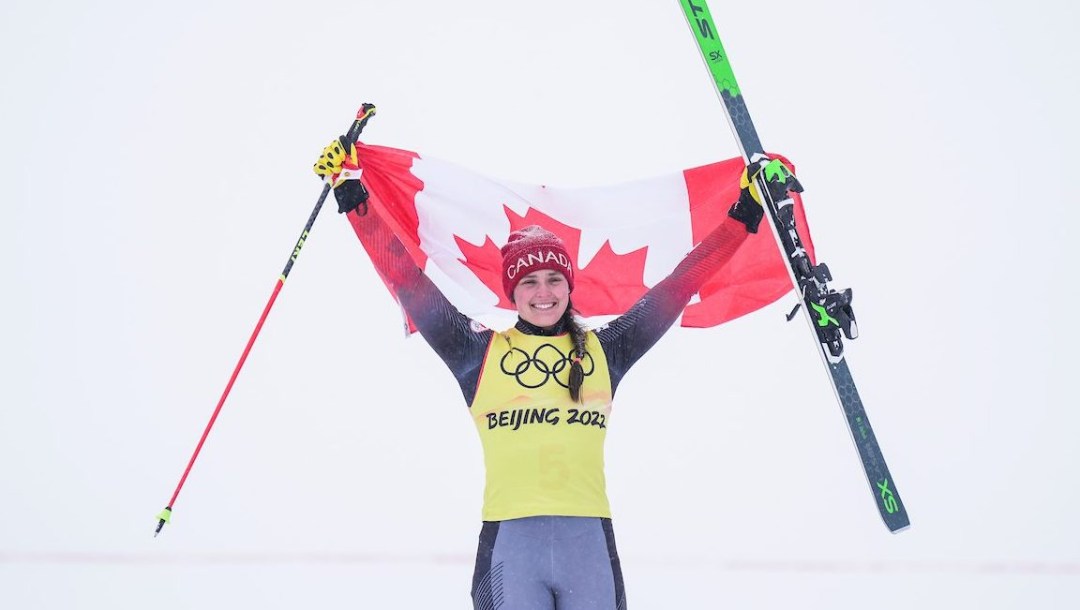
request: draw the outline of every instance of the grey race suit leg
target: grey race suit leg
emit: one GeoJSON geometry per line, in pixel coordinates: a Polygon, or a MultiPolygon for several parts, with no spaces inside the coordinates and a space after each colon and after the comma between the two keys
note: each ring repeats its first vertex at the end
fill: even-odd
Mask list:
{"type": "Polygon", "coordinates": [[[481,533],[473,582],[472,594],[475,610],[626,610],[626,604],[621,571],[610,520],[598,518],[542,516],[495,522],[485,522],[481,533]]]}

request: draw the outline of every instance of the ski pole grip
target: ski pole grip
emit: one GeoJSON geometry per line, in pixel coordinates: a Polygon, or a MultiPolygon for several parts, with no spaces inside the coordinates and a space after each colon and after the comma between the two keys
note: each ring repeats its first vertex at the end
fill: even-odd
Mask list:
{"type": "Polygon", "coordinates": [[[376,105],[369,103],[363,103],[357,114],[355,120],[347,132],[345,137],[347,142],[351,144],[356,142],[370,117],[376,113],[376,105]]]}

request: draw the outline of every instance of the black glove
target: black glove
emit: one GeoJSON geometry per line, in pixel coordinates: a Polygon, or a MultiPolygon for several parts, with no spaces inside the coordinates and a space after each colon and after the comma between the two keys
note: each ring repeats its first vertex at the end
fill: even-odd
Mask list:
{"type": "MultiPolygon", "coordinates": [[[[727,212],[730,217],[743,223],[749,233],[757,233],[760,222],[764,214],[764,209],[760,202],[755,199],[751,191],[752,183],[750,188],[745,186],[740,190],[739,197],[727,212]]],[[[744,179],[747,173],[744,171],[744,179]]]]}

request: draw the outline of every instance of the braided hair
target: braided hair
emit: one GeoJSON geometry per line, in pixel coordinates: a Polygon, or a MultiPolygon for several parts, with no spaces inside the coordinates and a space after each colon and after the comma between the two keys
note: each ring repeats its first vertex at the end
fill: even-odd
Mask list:
{"type": "Polygon", "coordinates": [[[578,312],[574,309],[572,302],[568,300],[567,307],[563,315],[561,322],[569,334],[573,345],[571,356],[571,368],[568,381],[568,387],[572,400],[579,403],[582,401],[581,388],[584,381],[584,372],[582,361],[586,354],[585,344],[587,331],[578,321],[576,316],[578,312]]]}

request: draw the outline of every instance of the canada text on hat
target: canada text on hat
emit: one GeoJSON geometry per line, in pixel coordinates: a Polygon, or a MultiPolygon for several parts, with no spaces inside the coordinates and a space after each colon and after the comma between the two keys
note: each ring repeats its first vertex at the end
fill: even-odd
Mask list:
{"type": "Polygon", "coordinates": [[[562,241],[554,234],[537,225],[532,225],[509,234],[507,243],[501,250],[503,257],[503,285],[505,294],[510,298],[517,283],[521,278],[537,270],[548,269],[561,272],[566,278],[569,289],[573,290],[574,282],[573,264],[562,241]]]}

